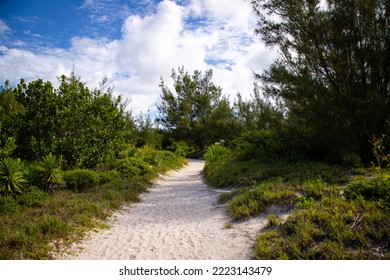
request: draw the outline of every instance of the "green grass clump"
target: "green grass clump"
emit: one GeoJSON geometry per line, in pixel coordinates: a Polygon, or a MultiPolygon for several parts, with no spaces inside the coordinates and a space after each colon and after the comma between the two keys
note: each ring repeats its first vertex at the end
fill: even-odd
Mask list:
{"type": "Polygon", "coordinates": [[[345,194],[348,199],[357,199],[371,201],[379,201],[390,207],[390,176],[385,174],[380,174],[372,178],[368,178],[360,177],[354,180],[346,186],[345,194]]]}
{"type": "Polygon", "coordinates": [[[244,217],[248,217],[259,214],[265,210],[269,206],[273,204],[277,204],[292,205],[297,200],[297,196],[292,189],[279,182],[275,183],[264,183],[254,187],[252,189],[243,192],[233,197],[228,207],[232,217],[235,219],[239,219],[244,217]]]}
{"type": "Polygon", "coordinates": [[[313,203],[302,209],[294,210],[288,220],[270,233],[261,234],[257,238],[255,253],[256,259],[386,259],[390,258],[389,249],[389,229],[390,225],[389,214],[385,212],[375,202],[346,201],[341,198],[334,197],[324,199],[317,203],[313,203]]]}

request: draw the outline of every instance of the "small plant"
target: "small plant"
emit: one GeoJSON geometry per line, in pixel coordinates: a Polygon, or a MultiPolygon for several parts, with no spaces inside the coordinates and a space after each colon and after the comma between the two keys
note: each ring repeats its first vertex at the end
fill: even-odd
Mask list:
{"type": "Polygon", "coordinates": [[[62,173],[59,162],[55,156],[50,153],[50,154],[44,157],[39,161],[36,164],[36,168],[38,171],[38,178],[40,183],[46,191],[51,192],[52,192],[55,185],[60,184],[63,180],[62,173]]]}
{"type": "MultiPolygon", "coordinates": [[[[372,145],[373,146],[373,150],[372,151],[374,155],[376,160],[377,168],[380,169],[382,168],[383,163],[387,162],[390,162],[390,154],[385,154],[384,149],[385,151],[385,148],[383,144],[383,141],[385,137],[385,135],[382,135],[382,137],[372,136],[370,141],[369,141],[372,145]]],[[[375,164],[373,161],[372,164],[375,168],[375,164]]],[[[389,167],[390,163],[388,163],[387,167],[388,165],[389,167]]]]}
{"type": "Polygon", "coordinates": [[[275,215],[269,215],[267,218],[268,222],[268,226],[277,226],[279,225],[281,220],[279,216],[275,215]]]}
{"type": "Polygon", "coordinates": [[[275,227],[279,225],[281,221],[280,217],[277,215],[269,215],[267,218],[268,222],[268,226],[273,227],[275,227]]]}
{"type": "Polygon", "coordinates": [[[298,199],[298,201],[296,205],[298,207],[303,208],[308,206],[314,202],[314,199],[311,197],[308,198],[304,196],[300,196],[298,199]]]}
{"type": "Polygon", "coordinates": [[[225,229],[229,229],[233,228],[233,224],[230,222],[226,222],[224,226],[225,229]]]}
{"type": "Polygon", "coordinates": [[[17,193],[22,193],[25,185],[26,181],[23,171],[24,165],[20,160],[16,159],[7,158],[0,162],[0,193],[8,195],[13,195],[17,193]]]}

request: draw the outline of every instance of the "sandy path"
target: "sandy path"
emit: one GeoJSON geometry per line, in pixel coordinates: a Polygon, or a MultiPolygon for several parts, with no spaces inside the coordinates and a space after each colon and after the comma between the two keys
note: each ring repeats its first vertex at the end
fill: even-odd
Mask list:
{"type": "Polygon", "coordinates": [[[234,223],[232,228],[227,228],[226,223],[230,221],[224,206],[217,203],[217,199],[220,192],[207,186],[203,181],[201,173],[205,162],[198,160],[191,160],[187,166],[180,170],[161,177],[154,183],[149,192],[141,195],[141,202],[124,208],[113,216],[109,222],[110,228],[93,234],[88,238],[80,243],[74,245],[71,250],[72,254],[66,254],[61,257],[65,259],[97,259],[108,260],[129,259],[154,260],[161,259],[170,260],[179,259],[183,260],[210,259],[250,259],[254,238],[265,223],[265,217],[260,217],[239,223],[234,223]]]}

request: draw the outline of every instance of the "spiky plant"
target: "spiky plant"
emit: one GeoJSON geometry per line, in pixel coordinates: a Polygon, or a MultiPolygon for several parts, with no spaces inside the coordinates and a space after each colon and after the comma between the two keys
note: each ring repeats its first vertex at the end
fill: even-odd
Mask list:
{"type": "Polygon", "coordinates": [[[25,185],[26,181],[23,171],[24,164],[18,159],[7,158],[0,162],[0,193],[8,195],[13,195],[17,193],[22,193],[25,185]]]}
{"type": "Polygon", "coordinates": [[[61,171],[59,162],[55,156],[50,153],[50,154],[44,157],[40,160],[36,162],[35,166],[38,171],[38,179],[40,183],[47,191],[51,192],[53,189],[54,185],[59,184],[63,181],[62,170],[61,171]]]}
{"type": "Polygon", "coordinates": [[[37,185],[39,182],[38,178],[39,174],[39,172],[37,168],[34,164],[28,163],[26,163],[24,168],[24,172],[25,178],[27,182],[27,185],[32,186],[37,186],[37,185]]]}

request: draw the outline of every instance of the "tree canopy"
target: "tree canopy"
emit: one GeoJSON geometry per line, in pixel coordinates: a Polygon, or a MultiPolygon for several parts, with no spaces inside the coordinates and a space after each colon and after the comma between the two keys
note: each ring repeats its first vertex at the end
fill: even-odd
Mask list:
{"type": "Polygon", "coordinates": [[[6,86],[0,95],[2,113],[1,118],[1,133],[2,151],[7,153],[4,157],[12,155],[27,160],[37,160],[51,153],[59,158],[64,168],[97,168],[103,165],[108,157],[117,155],[128,142],[134,125],[131,116],[125,112],[125,105],[122,101],[120,96],[114,97],[111,88],[107,86],[107,80],[103,81],[100,88],[91,90],[72,73],[69,77],[64,75],[60,77],[60,87],[56,90],[49,81],[45,82],[39,79],[26,84],[23,78],[14,89],[6,86]],[[7,110],[11,105],[17,109],[7,110]]]}
{"type": "Polygon", "coordinates": [[[290,121],[316,138],[318,152],[333,158],[344,152],[355,152],[367,160],[371,153],[368,139],[373,135],[390,134],[390,2],[386,0],[346,0],[342,1],[296,0],[289,1],[271,0],[255,0],[252,4],[258,16],[257,34],[269,45],[279,49],[280,56],[266,72],[256,76],[262,81],[264,93],[282,102],[287,110],[290,121]]]}
{"type": "Polygon", "coordinates": [[[174,81],[174,86],[175,92],[170,91],[162,79],[160,85],[162,92],[161,96],[162,102],[158,106],[159,114],[158,122],[165,130],[170,131],[175,139],[179,140],[183,140],[202,149],[207,145],[214,142],[229,137],[232,132],[232,109],[228,100],[222,94],[222,88],[216,85],[212,81],[212,70],[207,70],[204,74],[200,71],[196,70],[193,74],[189,74],[182,66],[178,71],[172,70],[171,76],[174,81]]]}

